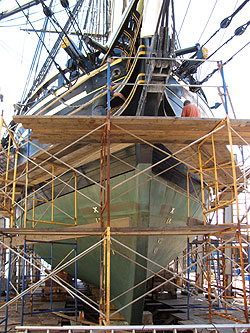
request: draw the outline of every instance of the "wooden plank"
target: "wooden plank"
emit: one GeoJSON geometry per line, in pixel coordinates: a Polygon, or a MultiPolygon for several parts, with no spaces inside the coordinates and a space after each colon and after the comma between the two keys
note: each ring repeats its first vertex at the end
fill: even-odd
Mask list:
{"type": "Polygon", "coordinates": [[[73,316],[69,316],[64,314],[65,313],[57,312],[51,312],[55,315],[61,318],[62,318],[75,322],[87,325],[95,326],[99,325],[97,324],[96,323],[84,320],[79,317],[77,319],[73,316]]]}
{"type": "MultiPolygon", "coordinates": [[[[28,243],[32,243],[28,241],[56,241],[65,240],[73,238],[78,238],[85,237],[90,232],[85,230],[91,230],[91,233],[95,233],[96,230],[105,230],[100,228],[100,223],[93,223],[89,224],[64,228],[58,228],[54,229],[50,228],[30,229],[24,228],[26,229],[16,229],[9,232],[13,232],[18,236],[13,238],[13,246],[19,246],[23,245],[25,238],[28,243]],[[85,231],[87,232],[85,235],[85,231]]],[[[127,218],[115,219],[110,221],[112,227],[117,227],[128,228],[130,225],[130,221],[129,217],[125,217],[127,218]]],[[[53,223],[51,223],[51,227],[53,227],[53,223]]]]}
{"type": "MultiPolygon", "coordinates": [[[[156,142],[170,142],[167,140],[173,140],[172,136],[176,135],[176,142],[182,143],[184,141],[194,141],[195,138],[199,138],[213,130],[223,119],[182,118],[176,117],[115,117],[111,119],[111,126],[113,142],[129,142],[134,143],[135,139],[115,126],[120,126],[125,130],[129,131],[136,135],[141,136],[146,140],[162,140],[156,142]]],[[[59,141],[59,135],[62,143],[70,135],[73,139],[88,133],[105,123],[106,118],[99,116],[71,116],[67,117],[63,116],[15,116],[14,120],[23,124],[24,127],[32,129],[34,137],[41,137],[42,141],[47,139],[48,144],[53,138],[59,141]]],[[[250,140],[250,120],[231,120],[230,124],[244,139],[250,140]]],[[[217,137],[220,142],[228,142],[227,131],[226,125],[220,131],[221,135],[217,137]]],[[[95,132],[95,134],[87,137],[84,141],[92,141],[102,133],[102,129],[95,132]]],[[[243,144],[242,140],[233,133],[232,134],[235,144],[243,144]]]]}
{"type": "MultiPolygon", "coordinates": [[[[141,229],[137,228],[111,228],[111,236],[136,236],[166,236],[173,235],[177,236],[190,235],[194,236],[201,235],[212,235],[223,232],[223,234],[234,234],[237,227],[235,226],[231,228],[228,226],[219,225],[215,226],[211,226],[188,227],[190,226],[176,227],[154,228],[145,228],[141,229]]],[[[20,232],[27,234],[24,236],[15,236],[18,231],[12,231],[8,230],[8,233],[13,236],[12,241],[13,246],[23,245],[25,239],[28,244],[30,244],[34,241],[44,241],[51,242],[60,240],[64,240],[76,238],[80,238],[89,236],[93,236],[100,237],[106,229],[102,228],[98,228],[87,229],[87,228],[82,231],[78,230],[77,232],[71,231],[68,232],[57,229],[55,233],[54,229],[50,230],[50,231],[42,229],[37,229],[36,235],[33,233],[31,234],[29,229],[20,232]],[[61,235],[58,236],[59,232],[61,235]]],[[[249,227],[242,226],[240,229],[245,230],[249,227]]],[[[5,244],[9,246],[9,241],[7,237],[5,244]]]]}
{"type": "MultiPolygon", "coordinates": [[[[222,225],[205,225],[165,226],[162,228],[156,227],[134,228],[127,227],[121,226],[117,227],[117,225],[111,228],[111,234],[119,236],[134,236],[143,235],[147,236],[166,235],[202,235],[218,233],[223,232],[231,232],[238,228],[236,224],[228,225],[222,225]]],[[[31,229],[1,228],[0,232],[14,236],[23,240],[24,239],[21,235],[25,236],[29,240],[33,240],[37,237],[46,236],[48,241],[54,240],[54,236],[58,236],[71,237],[71,238],[87,236],[89,235],[94,236],[98,236],[102,234],[105,230],[105,228],[96,227],[92,228],[87,226],[78,226],[73,228],[69,227],[68,228],[44,229],[31,229]]],[[[250,227],[249,225],[241,225],[241,230],[248,230],[250,227]]]]}
{"type": "MultiPolygon", "coordinates": [[[[100,143],[97,144],[89,144],[73,146],[69,149],[63,151],[63,153],[58,154],[57,152],[61,151],[63,147],[67,146],[58,145],[52,149],[48,151],[51,154],[55,154],[56,157],[61,159],[59,160],[55,159],[53,156],[51,157],[44,152],[40,153],[40,152],[33,156],[32,159],[35,163],[29,162],[29,185],[32,186],[38,184],[51,178],[51,167],[53,164],[56,165],[54,176],[60,175],[60,174],[71,167],[76,168],[84,164],[86,164],[99,159],[100,155],[100,143]],[[64,162],[70,166],[69,168],[63,162],[64,162]],[[41,164],[41,166],[36,166],[36,164],[41,164]]],[[[19,165],[17,170],[18,184],[22,184],[25,185],[25,175],[23,172],[25,168],[26,164],[25,162],[21,165],[19,165]]],[[[132,144],[112,144],[111,147],[111,153],[117,152],[130,146],[132,144]]],[[[10,182],[13,178],[13,169],[8,177],[10,182]]]]}

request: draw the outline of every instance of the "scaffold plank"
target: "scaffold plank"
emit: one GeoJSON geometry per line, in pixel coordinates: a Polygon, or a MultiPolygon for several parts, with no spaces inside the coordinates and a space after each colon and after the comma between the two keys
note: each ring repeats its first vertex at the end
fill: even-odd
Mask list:
{"type": "MultiPolygon", "coordinates": [[[[111,119],[111,142],[116,143],[139,143],[141,138],[153,143],[171,143],[188,144],[206,135],[210,132],[220,123],[222,119],[208,118],[191,118],[169,117],[115,117],[111,119]]],[[[42,143],[51,143],[49,144],[71,142],[89,133],[99,127],[105,124],[106,118],[99,116],[27,116],[14,116],[15,122],[22,123],[25,128],[32,129],[32,138],[37,140],[42,143]]],[[[248,142],[250,139],[250,120],[234,120],[230,121],[232,128],[243,138],[248,142]]],[[[84,138],[84,142],[99,142],[103,131],[102,127],[84,138]]],[[[223,124],[216,137],[216,141],[224,144],[228,144],[227,129],[223,124]]],[[[233,132],[233,138],[234,144],[243,144],[242,139],[233,132]]]]}
{"type": "MultiPolygon", "coordinates": [[[[96,160],[100,157],[100,144],[89,144],[85,145],[75,143],[70,148],[66,149],[66,145],[61,144],[48,147],[46,152],[40,151],[31,158],[30,159],[29,181],[29,185],[35,185],[47,180],[51,177],[51,167],[52,165],[56,166],[54,175],[56,176],[62,173],[71,168],[76,168],[82,165],[83,163],[86,164],[96,160]]],[[[25,162],[18,165],[17,170],[17,183],[21,185],[25,185],[25,170],[26,162],[25,162]]],[[[130,146],[132,144],[111,144],[111,153],[114,153],[130,146]]],[[[9,180],[13,180],[13,169],[9,173],[9,180]]]]}
{"type": "MultiPolygon", "coordinates": [[[[35,185],[50,178],[50,165],[56,165],[55,176],[67,170],[67,164],[74,168],[98,159],[101,138],[106,121],[105,117],[97,116],[15,116],[14,120],[23,124],[25,128],[32,129],[31,138],[51,145],[46,148],[47,152],[41,151],[32,157],[32,171],[29,171],[29,185],[35,185]],[[83,140],[74,141],[84,136],[83,140]]],[[[198,145],[202,138],[208,135],[221,123],[221,119],[182,118],[176,117],[113,117],[111,121],[111,151],[115,152],[139,142],[149,142],[153,144],[162,143],[182,162],[186,164],[189,169],[199,170],[198,145]]],[[[214,134],[216,149],[216,156],[218,168],[218,176],[221,186],[227,193],[223,193],[225,201],[231,199],[231,190],[226,190],[227,186],[233,183],[232,169],[223,167],[231,162],[231,156],[227,148],[228,140],[228,131],[224,122],[214,134]]],[[[250,137],[250,120],[230,120],[231,127],[240,135],[232,132],[234,144],[245,144],[241,137],[247,141],[250,137]]],[[[18,165],[17,176],[19,184],[25,184],[25,176],[24,171],[25,163],[18,165]]],[[[203,155],[211,156],[212,152],[210,145],[205,143],[202,147],[203,155]]],[[[214,179],[213,171],[207,170],[204,175],[204,180],[209,183],[214,179]]],[[[235,173],[240,180],[242,174],[238,166],[235,173]]],[[[11,171],[8,179],[12,177],[11,171]]],[[[206,166],[212,166],[212,162],[206,166]]]]}
{"type": "MultiPolygon", "coordinates": [[[[101,236],[106,229],[104,228],[88,228],[85,226],[78,226],[74,227],[60,228],[55,229],[47,228],[40,229],[18,228],[20,229],[12,228],[1,228],[0,232],[6,235],[7,234],[12,236],[12,245],[16,246],[19,245],[23,245],[24,239],[27,241],[54,241],[75,238],[79,238],[87,236],[101,236]]],[[[166,226],[163,228],[152,227],[140,228],[118,227],[112,227],[111,234],[113,236],[146,236],[189,235],[208,235],[220,233],[226,234],[230,234],[234,233],[237,227],[235,223],[231,225],[214,225],[182,226],[166,226]]],[[[250,226],[246,225],[241,225],[241,230],[248,230],[250,226]]]]}

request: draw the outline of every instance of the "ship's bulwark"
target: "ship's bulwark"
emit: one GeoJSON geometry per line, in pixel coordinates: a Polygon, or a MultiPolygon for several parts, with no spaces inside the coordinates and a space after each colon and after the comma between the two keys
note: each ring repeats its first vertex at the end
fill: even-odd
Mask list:
{"type": "MultiPolygon", "coordinates": [[[[151,171],[147,171],[147,175],[141,174],[111,191],[111,221],[123,218],[129,218],[129,227],[163,227],[167,225],[187,225],[187,206],[186,191],[163,178],[149,178],[155,176],[151,171]]],[[[141,264],[148,267],[151,271],[158,272],[160,268],[151,263],[146,263],[146,261],[120,245],[112,241],[111,268],[111,299],[119,295],[145,279],[152,274],[131,261],[136,261],[141,264]]],[[[115,239],[150,259],[165,266],[185,248],[186,242],[186,236],[158,236],[150,237],[122,236],[115,239]]],[[[88,254],[78,262],[78,277],[87,283],[99,286],[100,274],[100,249],[98,248],[88,254]]],[[[94,204],[78,195],[78,207],[77,211],[78,225],[85,225],[98,222],[99,212],[94,204]]],[[[140,324],[142,318],[143,298],[121,312],[128,322],[132,324],[140,324]]],[[[74,217],[74,193],[69,193],[54,200],[54,205],[74,217]]],[[[117,308],[122,307],[146,291],[146,285],[142,284],[139,288],[129,292],[113,301],[117,308]]],[[[63,245],[54,244],[53,249],[53,266],[57,265],[71,249],[71,245],[63,245]]],[[[35,218],[49,221],[51,217],[51,208],[45,203],[36,208],[35,218]]],[[[100,200],[100,190],[98,185],[92,185],[79,190],[83,193],[97,202],[100,200]]],[[[99,240],[97,237],[85,237],[78,240],[78,253],[88,248],[99,240]]],[[[135,175],[139,171],[128,171],[111,179],[111,187],[124,181],[135,175]]],[[[191,201],[190,208],[190,216],[201,219],[202,213],[200,205],[196,202],[191,201]]],[[[51,246],[37,243],[36,250],[41,257],[50,257],[51,246]]],[[[72,222],[59,210],[54,207],[54,221],[68,223],[72,222]]],[[[137,169],[141,170],[151,166],[147,163],[137,163],[137,169]]],[[[74,266],[68,268],[68,272],[74,275],[74,266]]],[[[37,227],[48,227],[48,225],[40,223],[37,227]]],[[[62,227],[53,224],[53,228],[62,227]]],[[[28,218],[32,218],[30,212],[28,218]]]]}

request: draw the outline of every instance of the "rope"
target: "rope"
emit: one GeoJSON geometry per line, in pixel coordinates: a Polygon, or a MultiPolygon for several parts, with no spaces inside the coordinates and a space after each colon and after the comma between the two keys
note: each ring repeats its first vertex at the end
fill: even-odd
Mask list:
{"type": "MultiPolygon", "coordinates": [[[[60,32],[64,32],[63,33],[66,37],[70,43],[75,52],[79,58],[80,60],[82,57],[82,55],[72,42],[64,28],[62,27],[61,26],[55,17],[54,13],[52,12],[48,6],[47,7],[43,1],[44,0],[39,0],[43,7],[44,13],[50,20],[55,30],[58,34],[60,37],[60,32]],[[60,27],[58,28],[62,31],[59,32],[56,27],[60,27]]],[[[84,65],[84,69],[87,74],[88,72],[87,67],[86,69],[84,65]]],[[[61,39],[63,42],[63,37],[61,39]]],[[[72,17],[71,18],[72,20],[72,17]]]]}
{"type": "Polygon", "coordinates": [[[250,24],[250,21],[247,22],[247,23],[237,28],[232,36],[220,46],[207,58],[207,60],[211,58],[212,56],[224,46],[235,37],[238,36],[242,35],[250,24]]]}
{"type": "MultiPolygon", "coordinates": [[[[50,52],[46,46],[44,42],[40,37],[38,33],[36,31],[33,25],[29,19],[26,13],[22,10],[23,13],[29,23],[34,31],[35,31],[36,35],[37,35],[41,42],[48,54],[50,58],[51,58],[55,65],[57,69],[61,74],[64,78],[67,83],[69,83],[69,82],[60,66],[59,65],[55,60],[54,57],[51,56],[50,52]]],[[[15,0],[18,6],[21,8],[20,4],[19,4],[18,0],[15,0]]]]}
{"type": "MultiPolygon", "coordinates": [[[[48,23],[48,19],[47,17],[44,21],[43,28],[37,45],[30,69],[28,75],[23,92],[21,100],[23,100],[24,99],[27,92],[27,90],[32,74],[34,70],[35,65],[37,62],[36,68],[34,74],[35,77],[36,75],[40,58],[42,50],[42,42],[44,42],[45,36],[45,32],[47,28],[48,23]]],[[[51,0],[50,5],[51,6],[52,6],[53,0],[51,0]]]]}
{"type": "Polygon", "coordinates": [[[79,49],[83,48],[84,51],[87,56],[87,52],[86,49],[88,49],[88,51],[91,51],[88,46],[84,41],[84,37],[81,31],[81,29],[78,22],[77,21],[75,17],[72,13],[69,7],[69,6],[65,7],[64,8],[68,16],[72,21],[73,29],[74,27],[75,32],[79,32],[81,38],[80,41],[79,45],[79,49]],[[75,27],[76,24],[77,30],[75,27]]]}
{"type": "Polygon", "coordinates": [[[200,41],[206,29],[211,18],[217,4],[218,0],[216,0],[211,12],[208,19],[202,32],[198,40],[198,42],[200,41]]]}
{"type": "Polygon", "coordinates": [[[185,13],[181,26],[179,31],[178,36],[179,36],[183,26],[185,20],[190,6],[191,2],[191,0],[190,0],[185,13]]]}
{"type": "MultiPolygon", "coordinates": [[[[226,61],[220,66],[224,66],[226,65],[238,54],[246,47],[250,44],[250,41],[247,43],[234,54],[226,61]]],[[[201,81],[200,80],[199,84],[202,84],[210,79],[219,69],[220,68],[216,68],[201,81]]]]}
{"type": "Polygon", "coordinates": [[[230,24],[234,16],[246,5],[249,0],[245,0],[231,15],[221,21],[219,29],[216,30],[209,38],[201,47],[204,47],[221,29],[226,29],[230,24]]]}
{"type": "Polygon", "coordinates": [[[223,65],[224,66],[225,65],[230,61],[239,53],[246,47],[250,44],[250,41],[247,43],[240,49],[234,54],[233,55],[233,56],[226,61],[223,65]]]}

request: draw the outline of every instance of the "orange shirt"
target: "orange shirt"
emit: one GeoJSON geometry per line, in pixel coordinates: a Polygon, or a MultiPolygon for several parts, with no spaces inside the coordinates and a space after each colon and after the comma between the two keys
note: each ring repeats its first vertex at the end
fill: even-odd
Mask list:
{"type": "Polygon", "coordinates": [[[200,117],[200,111],[197,106],[191,104],[187,104],[189,105],[184,106],[182,112],[182,117],[200,117]]]}

